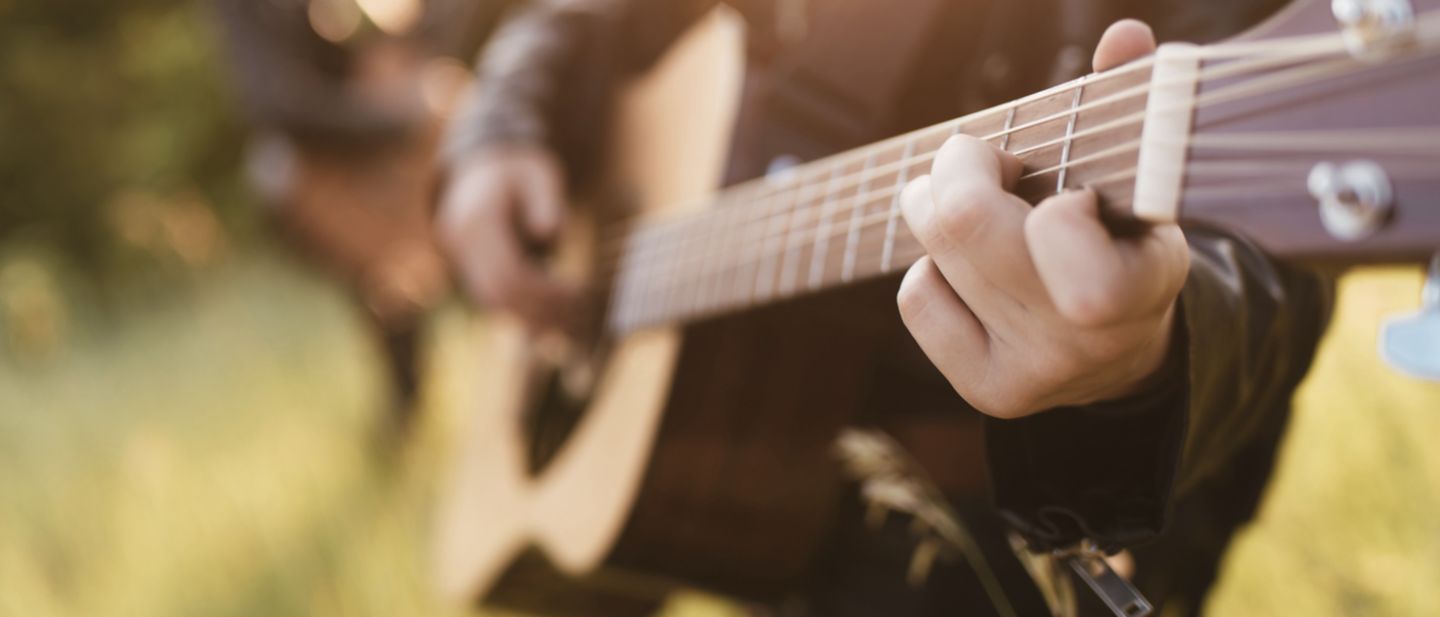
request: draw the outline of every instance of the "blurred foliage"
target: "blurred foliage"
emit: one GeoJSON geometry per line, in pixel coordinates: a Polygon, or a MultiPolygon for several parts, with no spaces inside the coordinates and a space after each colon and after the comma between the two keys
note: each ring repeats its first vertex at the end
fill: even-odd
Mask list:
{"type": "Polygon", "coordinates": [[[0,0],[0,187],[0,246],[37,246],[71,262],[71,266],[98,282],[155,266],[157,260],[193,265],[212,259],[226,227],[237,228],[249,220],[239,172],[243,133],[224,86],[207,4],[181,0],[0,0]]]}

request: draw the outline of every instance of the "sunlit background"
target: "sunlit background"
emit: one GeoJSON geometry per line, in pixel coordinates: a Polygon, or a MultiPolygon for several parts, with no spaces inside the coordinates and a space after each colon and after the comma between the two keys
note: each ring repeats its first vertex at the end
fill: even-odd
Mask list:
{"type": "MultiPolygon", "coordinates": [[[[447,439],[463,418],[477,364],[474,346],[483,323],[442,291],[355,292],[371,279],[295,249],[283,239],[263,192],[263,164],[226,63],[213,3],[172,0],[0,1],[0,615],[452,615],[466,612],[434,600],[423,565],[429,502],[447,439]],[[414,424],[400,447],[387,432],[395,399],[371,313],[396,295],[426,308],[418,326],[423,373],[414,424]]],[[[1336,321],[1302,393],[1275,482],[1257,522],[1237,542],[1209,608],[1216,615],[1440,615],[1440,387],[1393,374],[1375,356],[1377,325],[1385,315],[1415,308],[1422,278],[1415,268],[1356,271],[1344,279],[1336,321]]],[[[307,25],[321,38],[345,50],[412,31],[424,20],[421,0],[311,0],[307,25]]],[[[505,6],[492,0],[471,0],[474,41],[405,66],[416,78],[401,82],[439,122],[452,100],[459,68],[505,6]]],[[[684,617],[740,614],[721,600],[688,592],[673,599],[665,614],[684,617]]]]}

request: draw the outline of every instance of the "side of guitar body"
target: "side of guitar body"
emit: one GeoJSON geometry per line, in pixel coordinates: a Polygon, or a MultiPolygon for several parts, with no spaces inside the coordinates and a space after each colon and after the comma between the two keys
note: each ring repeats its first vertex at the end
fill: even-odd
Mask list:
{"type": "MultiPolygon", "coordinates": [[[[806,573],[839,496],[840,482],[831,449],[837,429],[858,414],[866,385],[865,358],[881,336],[860,336],[864,328],[895,333],[892,289],[859,290],[874,313],[834,317],[828,299],[818,298],[687,327],[647,330],[621,340],[609,354],[590,402],[553,459],[531,478],[522,419],[533,404],[538,363],[518,326],[497,317],[484,346],[492,367],[457,450],[461,458],[441,497],[433,565],[442,593],[458,600],[484,596],[499,604],[550,615],[642,613],[673,584],[695,584],[757,597],[779,591],[806,573]],[[675,576],[659,582],[628,574],[662,570],[675,576]]],[[[720,10],[691,32],[659,67],[627,93],[619,109],[614,176],[635,193],[641,210],[652,212],[664,205],[692,202],[717,187],[741,78],[741,26],[733,16],[720,10]]]]}

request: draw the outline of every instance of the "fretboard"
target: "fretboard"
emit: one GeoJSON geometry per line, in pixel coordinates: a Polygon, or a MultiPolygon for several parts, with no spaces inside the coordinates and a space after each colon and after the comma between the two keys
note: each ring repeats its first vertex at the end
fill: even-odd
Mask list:
{"type": "Polygon", "coordinates": [[[690,321],[905,270],[925,253],[900,214],[899,193],[908,180],[929,172],[934,155],[950,136],[961,133],[983,138],[1022,159],[1026,170],[1016,192],[1033,203],[1062,190],[1088,186],[1099,192],[1107,207],[1122,211],[1133,191],[1135,169],[1152,65],[1142,62],[1063,84],[1032,96],[731,187],[712,196],[710,205],[699,214],[634,224],[609,242],[613,263],[608,324],[612,331],[624,332],[660,324],[690,321]]]}

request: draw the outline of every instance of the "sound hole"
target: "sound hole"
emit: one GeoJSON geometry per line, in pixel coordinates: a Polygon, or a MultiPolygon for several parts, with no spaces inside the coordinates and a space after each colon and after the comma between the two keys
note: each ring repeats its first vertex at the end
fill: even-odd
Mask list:
{"type": "Polygon", "coordinates": [[[594,387],[608,353],[608,344],[595,344],[582,352],[573,352],[558,360],[536,368],[532,376],[522,423],[528,447],[527,469],[532,476],[540,474],[563,448],[583,417],[592,400],[594,387]]]}

